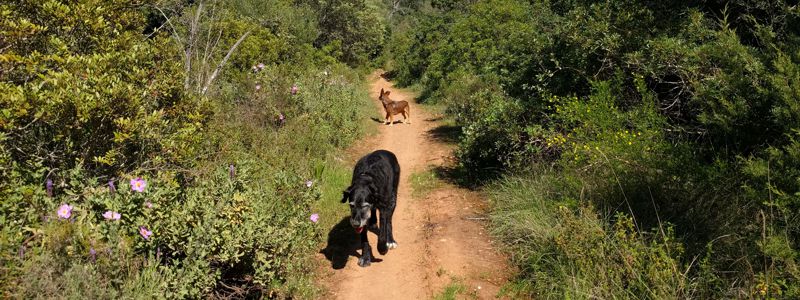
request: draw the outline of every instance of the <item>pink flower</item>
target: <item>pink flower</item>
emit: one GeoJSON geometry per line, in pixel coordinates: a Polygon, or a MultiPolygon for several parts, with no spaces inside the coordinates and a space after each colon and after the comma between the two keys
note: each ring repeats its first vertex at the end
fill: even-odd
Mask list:
{"type": "Polygon", "coordinates": [[[258,69],[262,69],[266,66],[262,63],[260,63],[257,65],[258,69]]]}
{"type": "Polygon", "coordinates": [[[103,217],[107,220],[120,220],[121,216],[121,214],[117,212],[111,211],[106,211],[103,215],[103,217]]]}
{"type": "Polygon", "coordinates": [[[315,213],[310,216],[310,220],[314,223],[317,223],[319,219],[319,215],[315,213]]]}
{"type": "Polygon", "coordinates": [[[132,179],[130,180],[131,189],[138,192],[143,192],[147,186],[147,182],[143,179],[140,177],[136,177],[138,178],[132,179]]]}
{"type": "Polygon", "coordinates": [[[296,95],[298,91],[298,87],[295,85],[297,84],[293,85],[291,89],[291,93],[292,95],[296,95]]]}
{"type": "Polygon", "coordinates": [[[146,201],[144,204],[145,207],[149,209],[150,207],[151,209],[153,205],[150,201],[146,201]]]}
{"type": "Polygon", "coordinates": [[[260,90],[261,89],[261,85],[259,84],[258,83],[255,87],[256,90],[260,90]]]}
{"type": "Polygon", "coordinates": [[[307,180],[305,183],[305,185],[309,188],[313,185],[313,181],[311,180],[307,180]]]}
{"type": "Polygon", "coordinates": [[[67,219],[70,218],[73,207],[67,204],[62,204],[58,209],[57,213],[59,217],[63,219],[67,219]]]}
{"type": "Polygon", "coordinates": [[[145,240],[149,240],[150,236],[152,235],[152,231],[148,230],[145,226],[140,226],[139,229],[139,233],[145,240]]]}

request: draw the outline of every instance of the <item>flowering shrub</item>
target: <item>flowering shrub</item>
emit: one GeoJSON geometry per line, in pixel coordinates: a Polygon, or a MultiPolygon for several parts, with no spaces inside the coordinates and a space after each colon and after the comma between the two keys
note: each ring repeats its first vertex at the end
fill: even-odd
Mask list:
{"type": "MultiPolygon", "coordinates": [[[[319,191],[300,176],[284,171],[268,172],[271,176],[265,178],[258,164],[245,161],[238,164],[236,176],[231,178],[228,168],[220,168],[209,177],[197,179],[201,182],[183,192],[177,188],[175,174],[164,173],[149,180],[139,177],[132,178],[124,188],[114,191],[107,185],[95,186],[88,182],[80,183],[51,199],[41,187],[32,203],[51,203],[52,210],[42,210],[44,219],[34,235],[22,243],[3,244],[4,252],[18,246],[18,260],[25,263],[14,268],[24,277],[3,279],[21,284],[17,295],[64,295],[55,288],[65,277],[53,282],[24,283],[26,277],[47,272],[51,274],[66,274],[74,263],[97,269],[100,280],[126,282],[135,281],[137,274],[152,264],[161,265],[168,268],[157,273],[170,278],[160,295],[172,298],[199,297],[217,288],[217,281],[240,285],[244,275],[250,276],[248,286],[275,286],[287,281],[292,273],[307,273],[309,249],[317,243],[318,229],[312,225],[320,219],[318,214],[309,215],[311,203],[320,197],[319,191]],[[72,263],[45,266],[43,261],[34,261],[45,257],[63,259],[72,263]],[[36,246],[39,240],[47,240],[44,247],[36,246]],[[69,204],[54,205],[71,198],[69,204]],[[121,267],[132,261],[134,265],[121,267]]],[[[124,293],[120,286],[112,284],[104,287],[124,293]]],[[[37,211],[25,211],[35,216],[37,211]]]]}
{"type": "Polygon", "coordinates": [[[212,26],[231,25],[223,39],[239,36],[235,32],[258,27],[235,54],[205,98],[184,89],[182,70],[174,56],[177,52],[166,30],[143,36],[153,2],[146,0],[143,6],[111,0],[61,4],[56,1],[17,1],[12,5],[0,4],[0,35],[14,37],[0,55],[0,94],[6,95],[0,105],[0,298],[114,298],[301,297],[309,292],[313,250],[321,235],[316,223],[325,217],[311,212],[311,204],[318,199],[323,184],[311,165],[359,137],[367,99],[359,75],[309,44],[293,45],[291,37],[277,37],[269,28],[246,18],[228,18],[212,26]]]}

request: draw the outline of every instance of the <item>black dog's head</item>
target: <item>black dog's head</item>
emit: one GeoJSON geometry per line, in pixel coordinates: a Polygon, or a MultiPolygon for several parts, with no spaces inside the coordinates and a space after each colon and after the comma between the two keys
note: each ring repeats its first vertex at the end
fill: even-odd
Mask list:
{"type": "Polygon", "coordinates": [[[355,183],[343,191],[342,203],[349,202],[351,213],[350,223],[359,233],[363,230],[371,216],[371,212],[375,193],[375,187],[370,176],[361,176],[355,183]]]}

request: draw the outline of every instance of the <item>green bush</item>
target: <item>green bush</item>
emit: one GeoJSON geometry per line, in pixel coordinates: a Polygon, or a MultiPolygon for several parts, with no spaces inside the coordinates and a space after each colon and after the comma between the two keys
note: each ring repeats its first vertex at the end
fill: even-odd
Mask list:
{"type": "MultiPolygon", "coordinates": [[[[150,168],[178,165],[194,154],[194,135],[201,130],[209,112],[206,103],[185,93],[178,78],[173,75],[181,69],[170,57],[173,50],[164,38],[143,39],[140,34],[144,20],[142,10],[98,1],[68,5],[52,1],[23,1],[14,5],[1,5],[0,12],[5,16],[0,28],[5,36],[12,37],[4,48],[0,62],[3,72],[0,92],[4,95],[0,101],[3,157],[9,158],[4,165],[16,164],[30,167],[67,170],[80,164],[97,175],[105,175],[119,171],[130,170],[140,165],[150,168]]],[[[43,183],[47,174],[37,174],[36,180],[43,183]]],[[[11,176],[9,168],[3,168],[5,177],[11,176]]]]}
{"type": "Polygon", "coordinates": [[[353,66],[368,63],[379,56],[384,46],[386,23],[383,13],[375,2],[363,0],[336,0],[330,1],[308,0],[301,2],[306,3],[315,10],[318,16],[320,33],[317,37],[315,44],[321,47],[333,56],[353,66]]]}
{"type": "MultiPolygon", "coordinates": [[[[252,93],[248,101],[220,103],[214,118],[210,121],[202,153],[213,153],[212,157],[204,159],[195,172],[161,171],[152,174],[145,193],[131,192],[127,183],[128,175],[119,175],[123,182],[116,182],[117,193],[110,193],[106,184],[98,185],[94,179],[79,168],[65,175],[67,182],[56,183],[55,198],[49,198],[41,184],[27,184],[20,180],[8,184],[14,187],[3,207],[4,226],[2,244],[8,275],[3,281],[10,295],[63,295],[90,296],[80,289],[64,290],[64,285],[89,285],[92,279],[107,283],[98,292],[97,297],[123,297],[140,294],[125,288],[147,272],[162,278],[159,287],[153,287],[160,297],[183,298],[230,292],[223,285],[244,287],[249,293],[290,296],[308,293],[312,262],[311,249],[321,239],[321,230],[309,220],[312,205],[319,197],[319,189],[313,182],[319,180],[314,161],[351,142],[360,135],[366,96],[362,94],[359,77],[351,73],[333,72],[328,76],[315,72],[297,78],[298,94],[292,97],[289,84],[278,81],[285,67],[276,67],[267,72],[251,75],[253,81],[273,82],[252,93]],[[53,213],[62,202],[74,206],[72,222],[58,220],[53,213]],[[100,215],[107,210],[119,212],[123,220],[116,222],[105,221],[100,215]],[[48,272],[49,279],[39,279],[29,285],[21,282],[41,272],[48,272]],[[139,226],[146,226],[154,235],[146,241],[139,234],[139,226]],[[63,276],[79,271],[90,272],[93,276],[68,279],[63,276]],[[42,270],[40,259],[56,260],[60,263],[42,270]],[[236,177],[230,179],[228,163],[234,163],[236,177]],[[91,262],[89,248],[97,251],[97,262],[91,262]],[[16,259],[19,251],[25,251],[24,259],[16,259]],[[278,118],[281,113],[286,119],[282,125],[278,118]],[[312,188],[306,187],[306,180],[312,180],[312,188]],[[25,239],[25,250],[19,250],[25,239]]],[[[238,89],[251,89],[253,85],[247,84],[238,89]]]]}
{"type": "MultiPolygon", "coordinates": [[[[703,2],[693,3],[638,1],[480,1],[457,4],[439,3],[413,20],[417,26],[392,39],[405,42],[393,56],[397,78],[402,84],[420,84],[427,100],[443,103],[464,129],[457,152],[462,168],[476,180],[517,176],[546,169],[551,179],[529,183],[560,186],[565,191],[537,190],[542,200],[514,202],[524,208],[499,204],[510,192],[497,194],[494,215],[525,215],[528,208],[564,202],[579,217],[544,208],[540,215],[551,223],[576,224],[565,241],[579,243],[562,249],[551,236],[532,240],[524,234],[541,234],[546,225],[526,223],[517,229],[504,219],[494,223],[497,233],[512,245],[514,254],[555,255],[559,259],[533,263],[546,271],[523,271],[519,286],[528,285],[538,297],[693,298],[797,298],[797,260],[800,238],[797,216],[797,110],[800,56],[800,15],[796,7],[782,1],[751,1],[732,3],[703,2]],[[624,277],[595,277],[626,267],[598,260],[599,255],[614,256],[605,245],[626,245],[650,261],[676,266],[671,274],[655,274],[645,268],[634,268],[624,277]],[[579,247],[596,248],[600,254],[572,253],[579,247]],[[569,287],[541,286],[569,282],[569,287]],[[659,256],[667,249],[684,249],[659,256]],[[660,228],[672,227],[671,235],[660,228]],[[603,234],[591,233],[598,227],[603,234]]],[[[489,186],[488,190],[506,189],[502,184],[489,186]]],[[[530,261],[516,261],[525,269],[530,261]]],[[[524,190],[534,189],[514,184],[524,190]]]]}
{"type": "Polygon", "coordinates": [[[167,25],[155,2],[133,4],[110,1],[68,3],[24,1],[13,5],[0,5],[3,18],[0,28],[10,43],[0,53],[0,90],[5,96],[0,99],[0,294],[6,298],[190,298],[223,297],[311,298],[315,297],[313,248],[322,240],[322,229],[310,219],[323,190],[321,162],[334,152],[360,137],[366,109],[371,108],[359,74],[311,44],[305,29],[295,29],[294,24],[319,21],[298,16],[310,8],[285,2],[263,3],[238,2],[206,6],[197,22],[202,33],[227,28],[208,41],[204,35],[197,43],[216,42],[228,48],[245,32],[252,32],[235,50],[206,94],[199,92],[191,81],[205,78],[226,53],[212,50],[206,58],[196,53],[188,61],[195,66],[187,75],[177,35],[187,32],[182,18],[193,16],[200,4],[182,7],[180,2],[162,10],[174,23],[167,25]],[[247,7],[264,10],[281,7],[292,11],[286,15],[251,15],[247,7]],[[148,182],[143,192],[132,191],[130,179],[141,178],[148,182]],[[70,216],[59,217],[57,211],[65,205],[73,207],[70,216]]]}

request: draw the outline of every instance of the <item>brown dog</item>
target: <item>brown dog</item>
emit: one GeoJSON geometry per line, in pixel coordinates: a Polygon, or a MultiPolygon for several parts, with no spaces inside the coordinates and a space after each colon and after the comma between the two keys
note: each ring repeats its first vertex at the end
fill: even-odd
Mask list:
{"type": "Polygon", "coordinates": [[[386,112],[385,120],[384,124],[393,125],[393,116],[398,114],[402,114],[404,118],[404,123],[411,124],[409,119],[410,117],[410,107],[407,101],[394,101],[389,98],[390,91],[384,91],[383,87],[380,92],[379,100],[381,101],[386,112]]]}

